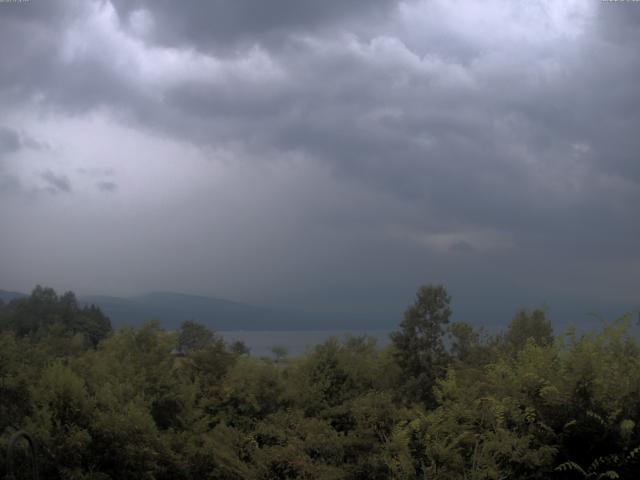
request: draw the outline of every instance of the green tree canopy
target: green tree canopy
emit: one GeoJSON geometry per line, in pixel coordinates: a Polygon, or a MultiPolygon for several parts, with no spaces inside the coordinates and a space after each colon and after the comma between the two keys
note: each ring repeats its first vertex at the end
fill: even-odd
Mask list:
{"type": "Polygon", "coordinates": [[[554,340],[553,328],[551,323],[546,317],[545,310],[537,309],[530,313],[525,310],[519,310],[509,325],[504,336],[504,340],[505,348],[512,352],[518,352],[526,345],[527,341],[531,340],[538,345],[543,346],[552,344],[554,340]]]}
{"type": "Polygon", "coordinates": [[[212,344],[214,340],[214,333],[205,326],[194,321],[188,320],[182,322],[179,332],[177,343],[177,348],[180,352],[185,354],[191,351],[201,350],[212,344]]]}
{"type": "Polygon", "coordinates": [[[112,329],[110,319],[95,305],[81,306],[73,292],[67,292],[59,297],[52,288],[47,288],[37,285],[28,297],[14,300],[4,307],[0,320],[5,327],[11,329],[20,337],[39,335],[44,335],[51,329],[61,330],[71,336],[79,333],[83,335],[90,345],[94,347],[111,333],[112,329]]]}
{"type": "Polygon", "coordinates": [[[397,361],[407,378],[407,387],[409,397],[416,401],[421,401],[432,405],[434,400],[432,389],[437,378],[443,377],[446,368],[447,354],[443,342],[444,328],[448,323],[452,312],[450,308],[451,297],[442,285],[428,285],[420,288],[416,295],[416,302],[405,311],[404,318],[400,325],[400,331],[391,333],[391,339],[397,350],[395,354],[397,361]]]}

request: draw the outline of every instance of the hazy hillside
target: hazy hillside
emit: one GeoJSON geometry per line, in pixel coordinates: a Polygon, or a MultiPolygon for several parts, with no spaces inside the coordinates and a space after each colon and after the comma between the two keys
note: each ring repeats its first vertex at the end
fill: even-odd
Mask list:
{"type": "MultiPolygon", "coordinates": [[[[368,322],[364,315],[347,315],[336,313],[307,312],[292,309],[255,306],[216,298],[170,292],[154,292],[132,297],[120,297],[104,295],[93,295],[79,296],[80,303],[88,305],[95,304],[110,318],[114,327],[126,325],[140,326],[147,320],[154,319],[159,320],[164,328],[171,329],[177,328],[183,320],[195,320],[215,330],[311,330],[369,328],[380,328],[375,322],[368,322]]],[[[0,299],[6,303],[18,298],[27,297],[25,293],[0,290],[0,299]]]]}
{"type": "Polygon", "coordinates": [[[114,326],[128,325],[137,326],[150,319],[159,319],[165,328],[172,329],[177,328],[183,320],[196,320],[215,330],[243,330],[306,329],[318,327],[319,323],[314,320],[315,315],[282,309],[275,309],[244,304],[221,299],[168,292],[156,292],[127,298],[100,295],[80,297],[83,303],[93,303],[99,306],[111,319],[114,326]]]}
{"type": "Polygon", "coordinates": [[[14,299],[26,297],[27,295],[23,293],[10,291],[0,290],[0,298],[3,302],[7,303],[14,299]]]}

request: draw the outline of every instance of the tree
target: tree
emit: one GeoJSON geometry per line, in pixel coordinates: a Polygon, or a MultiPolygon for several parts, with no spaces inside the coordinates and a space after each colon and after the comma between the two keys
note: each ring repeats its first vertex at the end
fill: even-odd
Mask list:
{"type": "Polygon", "coordinates": [[[516,353],[524,348],[528,340],[532,340],[537,345],[544,346],[552,344],[554,340],[553,329],[551,323],[546,317],[545,310],[537,309],[530,313],[524,310],[519,311],[512,320],[503,339],[506,350],[512,353],[516,353]]]}
{"type": "Polygon", "coordinates": [[[280,363],[284,362],[287,358],[289,351],[287,347],[283,346],[276,345],[271,348],[271,351],[274,356],[275,360],[276,363],[280,363]]]}
{"type": "Polygon", "coordinates": [[[229,350],[235,355],[239,357],[242,356],[250,356],[250,349],[243,340],[234,340],[229,346],[229,350]]]}
{"type": "Polygon", "coordinates": [[[463,362],[469,360],[472,355],[474,350],[480,345],[480,335],[470,324],[462,322],[456,322],[451,324],[449,331],[451,338],[451,353],[453,357],[463,362]]]}
{"type": "Polygon", "coordinates": [[[55,336],[59,337],[64,336],[72,337],[77,334],[81,334],[87,344],[95,348],[99,342],[108,337],[112,331],[111,323],[108,317],[95,305],[81,307],[74,293],[69,291],[59,297],[53,289],[37,285],[29,297],[14,300],[6,308],[0,323],[13,331],[20,337],[30,336],[45,337],[55,336]]]}
{"type": "Polygon", "coordinates": [[[448,323],[452,312],[449,306],[451,298],[442,285],[428,285],[420,288],[416,295],[416,302],[405,311],[404,318],[400,325],[401,330],[391,333],[391,339],[396,348],[395,358],[407,378],[405,386],[406,392],[411,400],[424,402],[427,406],[433,406],[434,400],[432,389],[437,379],[443,377],[446,369],[447,355],[443,342],[444,326],[448,323]]]}
{"type": "Polygon", "coordinates": [[[192,351],[204,349],[212,343],[214,339],[214,333],[205,326],[196,322],[189,320],[182,322],[179,332],[177,350],[185,354],[192,351]]]}

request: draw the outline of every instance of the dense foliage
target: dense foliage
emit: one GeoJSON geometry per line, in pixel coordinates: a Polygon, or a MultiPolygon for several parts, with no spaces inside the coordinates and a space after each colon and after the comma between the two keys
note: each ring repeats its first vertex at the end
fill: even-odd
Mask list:
{"type": "Polygon", "coordinates": [[[30,431],[38,441],[42,478],[99,479],[521,479],[637,478],[640,473],[640,347],[630,332],[630,317],[605,325],[601,332],[579,335],[572,331],[556,337],[543,311],[519,312],[503,334],[489,335],[463,323],[450,323],[449,295],[440,285],[421,288],[389,346],[381,350],[370,338],[330,339],[300,358],[288,358],[285,351],[275,351],[275,358],[252,358],[242,344],[227,345],[219,335],[194,322],[185,322],[177,333],[164,331],[154,321],[137,330],[125,328],[112,332],[108,319],[95,307],[80,307],[71,292],[58,297],[52,290],[37,287],[30,297],[0,306],[0,449],[5,450],[9,437],[20,427],[30,431]]]}

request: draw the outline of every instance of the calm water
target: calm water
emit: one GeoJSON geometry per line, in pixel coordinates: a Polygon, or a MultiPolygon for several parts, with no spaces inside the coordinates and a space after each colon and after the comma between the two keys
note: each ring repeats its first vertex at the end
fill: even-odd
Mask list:
{"type": "Polygon", "coordinates": [[[244,342],[250,349],[251,356],[257,357],[262,356],[272,356],[271,347],[278,346],[287,348],[290,356],[302,355],[309,349],[331,337],[342,339],[348,336],[359,336],[366,335],[375,338],[379,346],[385,346],[389,341],[389,334],[392,330],[324,330],[320,331],[224,331],[218,332],[229,342],[240,340],[244,342]]]}

